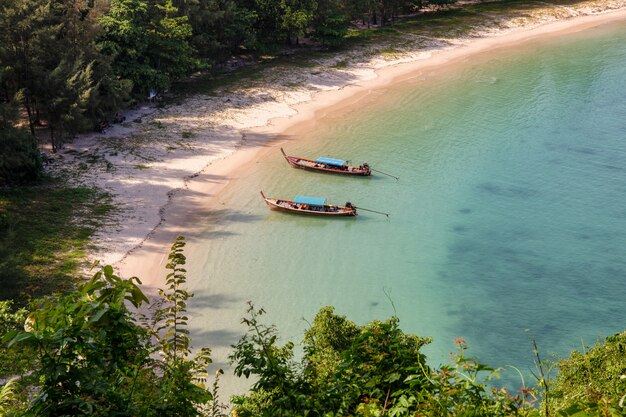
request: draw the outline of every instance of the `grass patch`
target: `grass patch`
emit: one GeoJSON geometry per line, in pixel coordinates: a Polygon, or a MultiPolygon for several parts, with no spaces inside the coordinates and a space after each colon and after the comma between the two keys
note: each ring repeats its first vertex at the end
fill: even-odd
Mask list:
{"type": "Polygon", "coordinates": [[[115,209],[111,202],[111,197],[102,191],[83,187],[68,187],[59,180],[49,180],[39,185],[0,190],[0,299],[16,299],[20,304],[32,296],[38,296],[64,290],[71,286],[71,278],[75,275],[85,256],[85,250],[93,233],[115,209]]]}
{"type": "Polygon", "coordinates": [[[149,169],[150,167],[148,165],[144,164],[138,164],[134,166],[135,169],[142,170],[149,169]]]}
{"type": "Polygon", "coordinates": [[[388,47],[377,50],[376,52],[384,57],[395,56],[401,53],[402,52],[398,49],[394,47],[388,47]]]}
{"type": "Polygon", "coordinates": [[[342,68],[347,68],[349,63],[350,62],[346,59],[336,62],[333,66],[333,68],[341,69],[342,68]]]}
{"type": "Polygon", "coordinates": [[[245,66],[231,72],[215,73],[207,73],[176,83],[174,92],[176,101],[188,96],[191,96],[199,94],[216,95],[216,90],[241,85],[245,85],[251,81],[257,80],[261,79],[261,71],[266,67],[260,64],[245,66]]]}
{"type": "Polygon", "coordinates": [[[193,132],[189,131],[183,131],[181,134],[182,138],[187,139],[189,139],[193,137],[194,136],[193,132]]]}

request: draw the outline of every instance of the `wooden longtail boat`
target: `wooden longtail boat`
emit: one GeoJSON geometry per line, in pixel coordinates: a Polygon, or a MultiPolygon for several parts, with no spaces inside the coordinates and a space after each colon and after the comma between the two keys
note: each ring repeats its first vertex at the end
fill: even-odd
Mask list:
{"type": "Polygon", "coordinates": [[[366,162],[358,167],[354,166],[349,166],[345,160],[331,158],[321,157],[316,160],[309,159],[292,156],[287,155],[283,149],[281,148],[283,155],[289,164],[294,167],[299,168],[337,174],[360,176],[371,176],[371,170],[369,166],[366,162]]]}
{"type": "Polygon", "coordinates": [[[345,206],[339,206],[327,204],[324,198],[301,196],[297,196],[292,200],[285,200],[265,197],[262,191],[260,193],[267,205],[272,209],[294,213],[303,214],[323,216],[357,216],[356,208],[348,201],[345,206]]]}

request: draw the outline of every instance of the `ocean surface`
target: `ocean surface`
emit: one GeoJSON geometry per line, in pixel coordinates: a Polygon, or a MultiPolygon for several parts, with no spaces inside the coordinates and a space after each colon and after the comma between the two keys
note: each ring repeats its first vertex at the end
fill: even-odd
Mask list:
{"type": "Polygon", "coordinates": [[[193,344],[214,347],[219,365],[244,328],[238,321],[245,315],[247,299],[266,310],[265,322],[276,325],[283,339],[298,343],[318,309],[329,304],[359,324],[398,315],[404,331],[434,338],[425,351],[432,366],[445,363],[454,347],[453,338],[464,338],[470,346],[469,354],[493,366],[505,368],[501,382],[515,388],[522,384],[519,369],[527,382],[533,366],[532,337],[536,340],[544,358],[558,357],[626,329],[626,22],[619,22],[577,32],[543,38],[472,56],[444,67],[421,71],[401,84],[372,92],[351,109],[325,115],[305,134],[280,143],[289,154],[307,157],[327,156],[368,163],[376,169],[398,176],[399,180],[377,173],[372,178],[345,178],[293,169],[283,160],[278,147],[270,148],[228,186],[210,206],[212,213],[188,242],[189,286],[196,296],[189,303],[193,344]],[[350,201],[357,206],[390,213],[390,218],[363,210],[353,219],[318,219],[269,211],[258,191],[272,197],[290,198],[297,194],[325,197],[336,203],[350,201]]]}

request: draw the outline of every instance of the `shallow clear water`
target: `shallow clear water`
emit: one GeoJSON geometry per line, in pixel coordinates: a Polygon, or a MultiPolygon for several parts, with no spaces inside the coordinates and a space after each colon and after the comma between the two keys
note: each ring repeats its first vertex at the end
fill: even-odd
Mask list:
{"type": "MultiPolygon", "coordinates": [[[[216,212],[190,241],[190,286],[197,296],[190,304],[195,343],[224,348],[236,340],[247,299],[264,308],[283,336],[297,342],[319,308],[329,304],[359,324],[397,314],[405,331],[435,338],[426,351],[433,365],[444,362],[456,336],[467,339],[473,355],[494,366],[516,366],[525,372],[532,367],[531,337],[535,336],[542,351],[559,355],[625,329],[626,227],[626,25],[622,22],[562,36],[547,38],[472,57],[442,69],[423,71],[401,85],[372,93],[349,112],[324,117],[309,134],[282,144],[290,155],[345,157],[400,177],[399,181],[378,174],[371,178],[345,178],[290,169],[277,148],[265,154],[220,195],[213,208],[216,212]],[[259,196],[259,190],[272,197],[290,198],[297,194],[318,196],[390,213],[390,218],[362,211],[356,219],[319,219],[270,212],[259,196]]],[[[504,382],[518,386],[519,376],[512,369],[504,374],[504,382]]]]}

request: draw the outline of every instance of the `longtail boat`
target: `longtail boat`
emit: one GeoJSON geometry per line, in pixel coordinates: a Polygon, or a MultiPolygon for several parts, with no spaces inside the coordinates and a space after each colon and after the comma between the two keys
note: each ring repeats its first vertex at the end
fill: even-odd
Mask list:
{"type": "Polygon", "coordinates": [[[299,168],[337,174],[360,176],[371,176],[371,170],[369,166],[366,162],[358,167],[348,165],[347,161],[333,158],[321,157],[315,160],[291,156],[287,155],[281,147],[281,152],[289,164],[294,167],[299,168]]]}
{"type": "Polygon", "coordinates": [[[328,204],[324,198],[315,197],[311,197],[296,195],[294,200],[288,200],[271,198],[267,198],[262,191],[260,193],[267,205],[272,209],[288,212],[302,214],[325,216],[357,216],[356,207],[349,202],[346,202],[345,206],[340,206],[328,204]]]}

